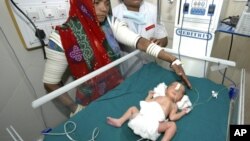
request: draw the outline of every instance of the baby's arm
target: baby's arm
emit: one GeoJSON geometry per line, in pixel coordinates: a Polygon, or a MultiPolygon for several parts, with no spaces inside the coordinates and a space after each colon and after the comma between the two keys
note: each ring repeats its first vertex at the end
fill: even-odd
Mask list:
{"type": "Polygon", "coordinates": [[[145,99],[145,101],[151,101],[153,99],[154,91],[150,91],[149,90],[148,95],[145,99]]]}
{"type": "Polygon", "coordinates": [[[169,118],[171,121],[175,121],[179,119],[188,113],[186,111],[184,108],[182,111],[178,112],[177,104],[176,106],[175,104],[170,112],[169,117],[169,118]]]}

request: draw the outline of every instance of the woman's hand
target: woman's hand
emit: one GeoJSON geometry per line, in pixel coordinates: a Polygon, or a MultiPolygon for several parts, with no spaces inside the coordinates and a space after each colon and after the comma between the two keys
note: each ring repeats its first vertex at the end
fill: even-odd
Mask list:
{"type": "Polygon", "coordinates": [[[162,47],[166,47],[168,43],[168,38],[166,37],[159,39],[154,38],[150,38],[150,41],[162,47]]]}
{"type": "Polygon", "coordinates": [[[182,67],[182,63],[181,65],[180,59],[179,61],[178,59],[172,62],[170,67],[172,68],[179,77],[181,77],[182,81],[187,85],[189,89],[192,89],[192,86],[187,77],[182,67]]]}

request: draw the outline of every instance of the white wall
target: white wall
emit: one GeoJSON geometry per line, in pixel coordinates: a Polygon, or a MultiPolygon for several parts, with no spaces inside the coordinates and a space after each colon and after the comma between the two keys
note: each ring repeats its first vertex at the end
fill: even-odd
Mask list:
{"type": "Polygon", "coordinates": [[[5,1],[1,0],[0,3],[0,18],[1,16],[0,25],[0,67],[1,65],[0,74],[0,140],[4,141],[8,141],[12,140],[9,135],[5,129],[11,125],[15,128],[25,141],[29,141],[34,140],[39,136],[40,131],[45,128],[43,120],[45,120],[46,124],[50,127],[53,127],[65,119],[65,117],[59,113],[56,109],[53,104],[50,103],[43,106],[43,114],[39,108],[34,110],[31,106],[31,102],[38,97],[44,96],[45,92],[42,82],[42,78],[45,60],[43,58],[43,54],[41,49],[37,49],[28,51],[23,47],[16,30],[14,26],[11,18],[6,7],[5,1]],[[45,117],[43,119],[41,114],[45,117]],[[22,67],[24,70],[23,72],[22,67]],[[26,78],[25,73],[27,76],[26,78]]]}

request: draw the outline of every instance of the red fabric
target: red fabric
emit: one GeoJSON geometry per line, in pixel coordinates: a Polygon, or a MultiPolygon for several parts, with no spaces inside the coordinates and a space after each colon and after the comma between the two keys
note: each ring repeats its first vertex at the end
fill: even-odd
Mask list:
{"type": "MultiPolygon", "coordinates": [[[[100,27],[95,14],[94,7],[92,3],[92,0],[80,0],[71,0],[70,2],[71,4],[69,13],[69,17],[67,21],[71,19],[72,18],[76,18],[80,21],[89,41],[91,47],[94,53],[94,68],[91,70],[95,70],[111,62],[111,61],[108,56],[107,52],[103,46],[104,38],[105,40],[105,35],[100,27]]],[[[86,63],[83,63],[83,60],[79,61],[79,62],[75,60],[75,57],[70,57],[70,55],[71,51],[76,50],[79,55],[79,58],[82,53],[79,49],[74,49],[79,46],[75,37],[71,30],[68,28],[63,28],[59,26],[55,28],[58,30],[61,37],[62,44],[65,51],[66,56],[69,63],[69,67],[73,76],[76,78],[82,77],[88,73],[86,63]]]]}
{"type": "Polygon", "coordinates": [[[86,64],[82,54],[81,50],[79,50],[79,46],[76,40],[75,36],[72,36],[73,33],[72,33],[71,29],[69,29],[65,30],[61,28],[57,28],[57,30],[58,30],[62,40],[61,40],[63,47],[65,51],[65,53],[68,63],[70,67],[69,67],[72,74],[75,78],[78,78],[87,74],[89,71],[87,68],[87,64],[86,64]],[[71,53],[73,53],[77,54],[74,58],[70,57],[71,53]]]}
{"type": "MultiPolygon", "coordinates": [[[[105,35],[100,26],[97,20],[92,2],[92,0],[70,0],[71,5],[69,15],[67,22],[72,18],[78,19],[82,25],[83,29],[87,36],[90,45],[93,51],[94,59],[94,67],[90,69],[88,68],[86,63],[83,57],[83,54],[80,48],[76,38],[74,34],[70,28],[58,26],[56,28],[59,32],[61,39],[62,45],[64,49],[69,66],[70,70],[72,74],[76,79],[81,77],[89,73],[93,70],[95,70],[111,62],[111,61],[104,46],[105,35]]],[[[120,83],[123,79],[120,72],[118,68],[113,68],[95,77],[84,83],[78,88],[76,96],[77,103],[85,105],[99,97],[105,93],[109,90],[112,89],[120,83]]]]}
{"type": "Polygon", "coordinates": [[[105,49],[103,46],[103,42],[105,38],[105,34],[104,33],[99,25],[98,21],[96,20],[97,18],[95,13],[94,8],[92,1],[93,0],[84,0],[84,4],[82,1],[83,0],[73,0],[71,6],[72,6],[70,10],[70,16],[77,16],[83,26],[85,32],[90,42],[90,44],[94,52],[94,56],[96,61],[94,69],[95,70],[111,62],[105,49]]]}
{"type": "Polygon", "coordinates": [[[90,29],[91,29],[91,31],[97,38],[98,42],[103,42],[105,38],[105,35],[102,30],[97,19],[93,4],[92,0],[71,0],[70,2],[71,8],[70,6],[69,17],[77,17],[81,19],[82,24],[86,25],[85,28],[90,29]],[[85,10],[82,9],[86,9],[87,12],[85,12],[85,10]],[[81,9],[83,10],[80,10],[81,9]]]}
{"type": "Polygon", "coordinates": [[[151,29],[155,28],[155,24],[153,24],[145,28],[146,32],[147,31],[151,29]]]}
{"type": "Polygon", "coordinates": [[[86,82],[85,83],[84,85],[88,85],[90,90],[91,90],[91,95],[89,95],[85,93],[81,92],[78,88],[76,95],[76,102],[82,105],[87,105],[92,101],[96,99],[108,91],[112,89],[122,82],[123,80],[123,78],[117,68],[111,68],[111,69],[101,74],[86,82]]]}

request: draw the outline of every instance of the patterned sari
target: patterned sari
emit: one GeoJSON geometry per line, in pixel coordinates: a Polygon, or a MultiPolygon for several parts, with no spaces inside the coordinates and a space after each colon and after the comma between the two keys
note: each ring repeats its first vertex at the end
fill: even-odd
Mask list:
{"type": "MultiPolygon", "coordinates": [[[[106,21],[100,26],[97,20],[92,2],[92,0],[70,0],[71,5],[69,15],[69,17],[65,23],[61,26],[57,26],[56,29],[59,33],[61,38],[62,45],[64,49],[71,73],[75,79],[77,79],[119,58],[120,56],[120,49],[117,42],[116,42],[109,26],[106,21]]],[[[119,84],[123,79],[120,72],[119,68],[113,68],[93,78],[79,86],[77,90],[76,97],[76,102],[80,104],[85,105],[99,97],[105,93],[119,84]]]]}

